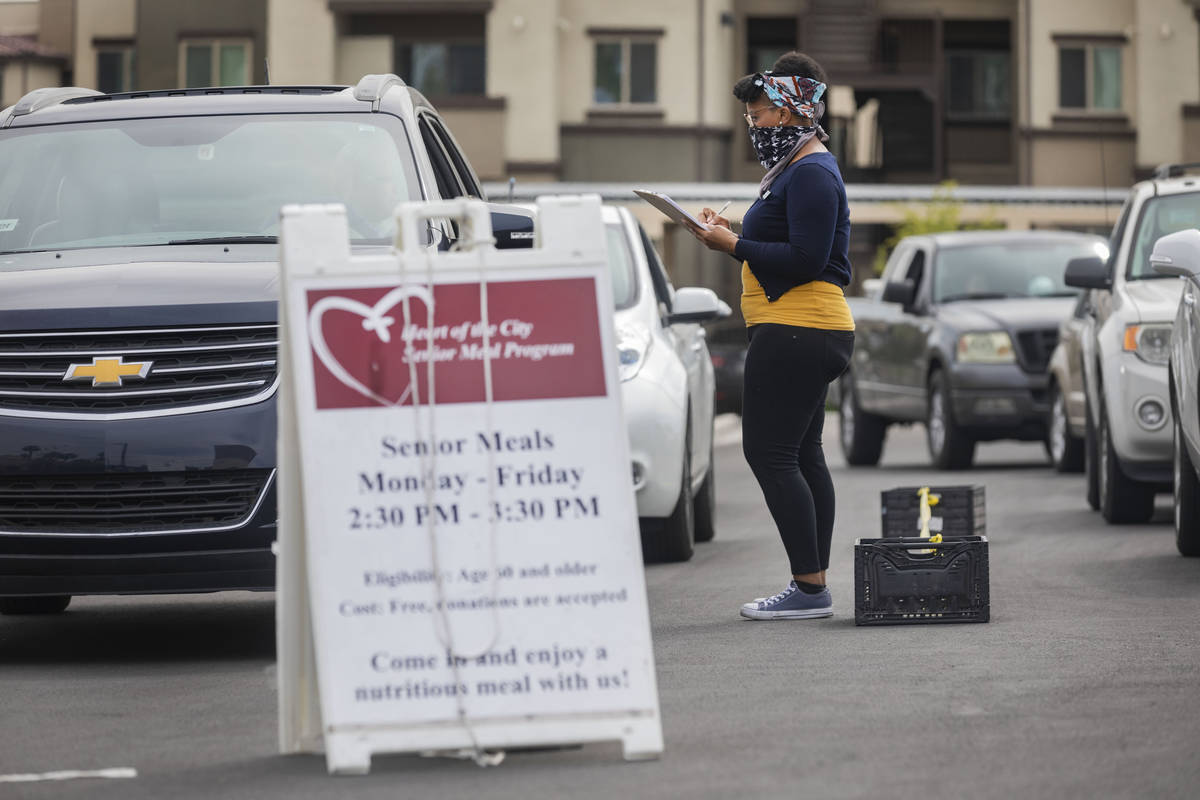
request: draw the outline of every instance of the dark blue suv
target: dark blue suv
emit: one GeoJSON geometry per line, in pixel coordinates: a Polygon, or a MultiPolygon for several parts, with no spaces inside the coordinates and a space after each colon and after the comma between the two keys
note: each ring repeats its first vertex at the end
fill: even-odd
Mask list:
{"type": "MultiPolygon", "coordinates": [[[[274,589],[277,345],[277,214],[284,203],[344,203],[354,248],[390,248],[394,237],[393,210],[399,201],[481,194],[477,176],[429,102],[394,76],[368,76],[355,87],[243,87],[104,95],[75,88],[37,90],[0,114],[0,613],[51,613],[63,610],[76,594],[162,593],[274,589]]],[[[450,222],[430,226],[430,241],[449,242],[457,233],[450,222]]]]}

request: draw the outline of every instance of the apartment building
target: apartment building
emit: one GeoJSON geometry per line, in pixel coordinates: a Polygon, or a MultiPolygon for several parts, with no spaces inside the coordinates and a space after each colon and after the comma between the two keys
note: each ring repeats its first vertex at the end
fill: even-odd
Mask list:
{"type": "Polygon", "coordinates": [[[779,53],[797,47],[819,58],[831,76],[826,124],[849,181],[907,183],[953,179],[963,183],[1086,186],[1125,186],[1163,161],[1200,160],[1200,0],[605,0],[53,0],[0,0],[0,102],[10,103],[38,84],[71,83],[110,91],[246,83],[349,83],[368,72],[395,71],[434,100],[486,179],[712,181],[753,180],[759,175],[730,86],[742,74],[767,67],[779,53]]]}

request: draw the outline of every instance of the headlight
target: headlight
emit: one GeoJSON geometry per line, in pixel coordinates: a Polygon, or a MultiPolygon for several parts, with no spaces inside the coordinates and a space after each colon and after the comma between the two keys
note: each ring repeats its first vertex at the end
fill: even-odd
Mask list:
{"type": "Polygon", "coordinates": [[[1015,363],[1015,356],[1012,341],[1008,333],[1001,331],[967,333],[960,335],[957,344],[957,361],[965,363],[1002,364],[1015,363]]]}
{"type": "Polygon", "coordinates": [[[645,362],[650,345],[651,339],[648,332],[642,329],[630,327],[616,330],[616,336],[620,381],[625,382],[635,377],[645,362]]]}
{"type": "Polygon", "coordinates": [[[1127,352],[1133,352],[1144,361],[1152,364],[1165,365],[1169,362],[1170,350],[1170,340],[1172,325],[1163,323],[1154,324],[1130,325],[1125,328],[1123,349],[1127,352]]]}

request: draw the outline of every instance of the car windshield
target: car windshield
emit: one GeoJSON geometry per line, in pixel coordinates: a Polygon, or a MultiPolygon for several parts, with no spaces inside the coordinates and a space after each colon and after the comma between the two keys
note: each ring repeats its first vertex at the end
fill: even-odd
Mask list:
{"type": "Polygon", "coordinates": [[[1077,240],[1060,239],[1034,240],[947,247],[939,250],[934,272],[934,301],[940,303],[962,300],[1040,297],[1075,296],[1078,291],[1065,285],[1063,278],[1066,265],[1072,258],[1099,255],[1104,245],[1102,241],[1081,238],[1077,240]]]}
{"type": "Polygon", "coordinates": [[[611,279],[614,304],[618,310],[631,306],[636,299],[636,282],[631,252],[622,225],[615,224],[606,224],[609,271],[611,279]]]}
{"type": "Polygon", "coordinates": [[[121,120],[6,130],[0,138],[0,252],[203,243],[274,243],[279,232],[279,207],[291,203],[341,203],[346,206],[352,244],[388,244],[396,231],[392,213],[398,202],[421,198],[412,155],[402,123],[392,116],[374,115],[252,115],[121,120]]]}
{"type": "Polygon", "coordinates": [[[1185,194],[1161,195],[1149,198],[1142,207],[1132,248],[1127,274],[1130,279],[1142,279],[1167,277],[1152,270],[1148,260],[1159,237],[1187,229],[1200,228],[1200,192],[1185,194]]]}

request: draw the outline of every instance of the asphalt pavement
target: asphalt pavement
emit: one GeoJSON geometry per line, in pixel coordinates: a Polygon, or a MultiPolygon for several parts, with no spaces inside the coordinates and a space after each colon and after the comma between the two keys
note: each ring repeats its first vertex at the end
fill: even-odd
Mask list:
{"type": "Polygon", "coordinates": [[[377,755],[368,777],[327,777],[322,756],[276,756],[273,596],[233,594],[163,598],[83,598],[59,618],[0,618],[0,775],[126,767],[138,776],[0,784],[0,798],[556,798],[758,798],[1000,798],[1195,797],[1200,770],[1200,561],[1175,552],[1166,495],[1152,524],[1111,528],[1085,506],[1081,476],[1054,474],[1039,444],[982,444],[972,473],[944,474],[929,469],[921,428],[892,430],[881,467],[847,469],[837,452],[835,419],[825,434],[840,500],[830,577],[836,615],[828,620],[755,622],[738,618],[739,603],[781,589],[788,576],[783,551],[739,448],[735,420],[723,419],[718,456],[718,536],[686,564],[653,566],[646,570],[667,751],[657,762],[624,763],[617,744],[510,754],[501,766],[484,770],[465,760],[377,755]],[[986,484],[993,620],[989,624],[856,628],[853,623],[853,540],[879,534],[879,491],[897,485],[969,482],[986,484]]]}

